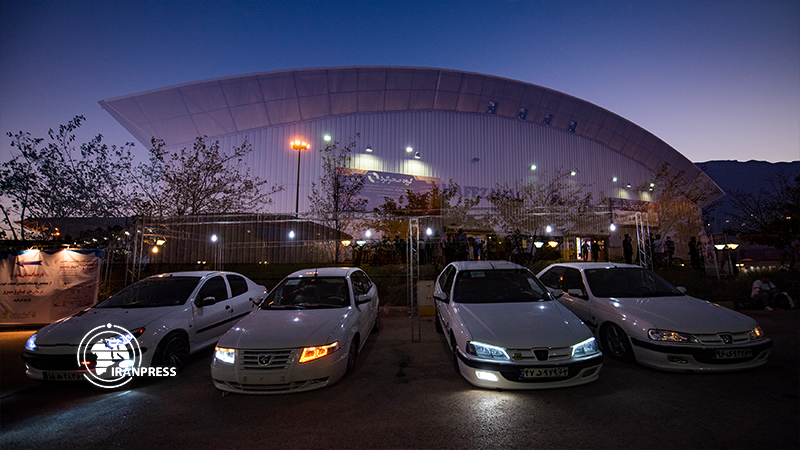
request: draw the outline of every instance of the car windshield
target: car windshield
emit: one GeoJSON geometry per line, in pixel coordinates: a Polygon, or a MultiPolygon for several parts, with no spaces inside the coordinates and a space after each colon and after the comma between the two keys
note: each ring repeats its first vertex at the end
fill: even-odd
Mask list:
{"type": "Polygon", "coordinates": [[[96,306],[98,308],[128,308],[173,306],[182,305],[188,300],[201,278],[193,276],[179,276],[177,277],[153,277],[142,280],[127,287],[114,294],[96,306]]]}
{"type": "Polygon", "coordinates": [[[454,286],[453,301],[460,303],[497,303],[543,301],[552,299],[546,290],[528,270],[512,269],[505,270],[493,269],[491,270],[471,270],[458,272],[454,286]]]}
{"type": "Polygon", "coordinates": [[[601,269],[589,269],[585,270],[586,279],[593,294],[597,297],[610,298],[610,297],[621,298],[648,297],[679,296],[684,295],[668,282],[650,270],[635,268],[603,268],[601,269]]]}
{"type": "Polygon", "coordinates": [[[285,279],[271,291],[265,301],[261,303],[260,309],[296,309],[319,308],[340,308],[350,306],[350,293],[346,277],[304,277],[302,278],[289,278],[285,279]]]}

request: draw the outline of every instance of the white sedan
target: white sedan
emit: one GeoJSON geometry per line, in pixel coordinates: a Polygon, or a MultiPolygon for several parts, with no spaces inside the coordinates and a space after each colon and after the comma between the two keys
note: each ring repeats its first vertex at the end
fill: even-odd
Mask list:
{"type": "Polygon", "coordinates": [[[217,345],[211,367],[211,375],[215,386],[222,391],[252,394],[264,394],[307,391],[331,385],[354,370],[356,358],[371,331],[379,329],[378,300],[377,288],[363,271],[357,268],[320,268],[296,271],[281,281],[255,311],[222,337],[217,345]]]}
{"type": "MultiPolygon", "coordinates": [[[[143,279],[119,291],[97,305],[43,327],[28,339],[22,356],[27,368],[26,374],[32,378],[42,380],[84,380],[106,370],[98,363],[98,354],[89,352],[86,358],[79,359],[79,343],[94,330],[108,326],[129,331],[131,335],[119,336],[123,343],[136,339],[138,355],[128,355],[138,359],[135,367],[170,367],[173,373],[179,371],[191,353],[214,344],[237,321],[248,314],[266,296],[266,288],[239,274],[214,271],[193,271],[161,274],[143,279]]],[[[133,360],[112,362],[131,365],[133,360]]]]}
{"type": "Polygon", "coordinates": [[[531,389],[561,387],[579,385],[597,380],[602,366],[602,355],[590,330],[573,314],[558,302],[530,271],[522,266],[505,261],[468,261],[450,263],[435,280],[434,293],[437,331],[444,332],[453,356],[456,371],[472,384],[479,387],[497,389],[531,389]]]}
{"type": "Polygon", "coordinates": [[[637,361],[644,366],[673,371],[730,371],[755,367],[766,363],[772,344],[754,319],[716,304],[685,295],[685,289],[675,287],[652,271],[633,265],[605,263],[565,263],[550,265],[539,274],[540,280],[549,288],[562,295],[558,299],[587,324],[601,341],[604,351],[616,359],[624,361],[637,361]]]}

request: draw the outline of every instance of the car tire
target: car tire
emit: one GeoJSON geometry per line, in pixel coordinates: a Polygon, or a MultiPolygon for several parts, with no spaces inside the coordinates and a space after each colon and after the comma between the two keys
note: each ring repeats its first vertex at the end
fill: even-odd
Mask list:
{"type": "Polygon", "coordinates": [[[355,368],[356,360],[358,353],[358,342],[359,340],[357,335],[352,338],[348,353],[347,363],[345,375],[349,375],[353,372],[355,368]]]}
{"type": "Polygon", "coordinates": [[[382,327],[381,318],[381,314],[379,310],[376,316],[375,321],[371,330],[372,333],[379,333],[382,327]]]}
{"type": "Polygon", "coordinates": [[[453,358],[454,369],[457,374],[461,374],[460,370],[459,361],[458,350],[456,341],[454,335],[451,334],[451,350],[453,358]]]}
{"type": "Polygon", "coordinates": [[[630,362],[634,361],[634,355],[630,341],[626,333],[616,324],[610,323],[602,328],[601,334],[601,338],[604,349],[611,357],[619,361],[626,362],[630,362]]]}
{"type": "Polygon", "coordinates": [[[442,326],[440,317],[438,313],[435,313],[435,320],[434,318],[435,324],[435,329],[437,333],[443,334],[444,331],[442,326]]]}
{"type": "Polygon", "coordinates": [[[185,336],[179,333],[173,333],[164,338],[158,345],[156,349],[153,361],[153,365],[157,367],[172,367],[179,371],[183,368],[187,361],[189,356],[189,343],[185,336]]]}

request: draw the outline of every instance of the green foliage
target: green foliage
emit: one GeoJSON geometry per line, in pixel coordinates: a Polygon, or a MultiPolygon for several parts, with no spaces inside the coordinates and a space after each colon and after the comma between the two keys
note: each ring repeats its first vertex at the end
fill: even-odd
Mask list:
{"type": "Polygon", "coordinates": [[[250,175],[250,170],[244,162],[244,157],[253,149],[246,139],[241,146],[233,147],[230,153],[221,151],[219,141],[209,143],[206,136],[196,138],[191,149],[183,148],[175,153],[167,151],[163,140],[152,138],[150,163],[137,166],[133,173],[133,179],[143,194],[136,203],[137,214],[160,217],[220,213],[262,212],[271,201],[270,195],[283,189],[278,186],[269,187],[267,181],[250,175]]]}
{"type": "MultiPolygon", "coordinates": [[[[57,131],[49,130],[49,139],[33,137],[29,132],[7,133],[15,150],[12,159],[0,165],[0,194],[10,200],[11,211],[3,208],[4,221],[16,235],[9,214],[18,214],[21,222],[30,218],[87,217],[111,217],[130,214],[133,195],[128,188],[128,180],[122,175],[129,173],[132,162],[130,150],[132,143],[127,143],[123,146],[108,146],[102,142],[102,135],[98,135],[86,143],[77,145],[75,133],[86,119],[82,116],[76,116],[65,125],[61,125],[57,131]]],[[[25,240],[24,227],[20,227],[21,238],[25,240]]]]}

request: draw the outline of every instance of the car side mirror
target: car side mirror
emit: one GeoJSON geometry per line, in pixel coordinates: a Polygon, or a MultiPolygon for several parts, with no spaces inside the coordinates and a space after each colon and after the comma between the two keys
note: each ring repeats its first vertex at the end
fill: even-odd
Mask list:
{"type": "Polygon", "coordinates": [[[371,299],[370,298],[367,294],[361,294],[356,296],[356,302],[358,305],[370,302],[371,299]]]}
{"type": "Polygon", "coordinates": [[[687,290],[687,288],[682,286],[680,286],[676,287],[676,289],[683,294],[686,294],[687,290]]]}
{"type": "Polygon", "coordinates": [[[214,296],[209,296],[195,302],[196,306],[201,308],[203,307],[212,305],[216,303],[216,300],[214,296]]]}
{"type": "Polygon", "coordinates": [[[437,291],[433,293],[433,295],[434,299],[438,301],[444,302],[448,302],[448,297],[446,293],[439,291],[437,291]]]}
{"type": "Polygon", "coordinates": [[[583,299],[588,299],[588,297],[585,292],[581,289],[577,288],[572,288],[567,291],[568,295],[576,297],[583,299]]]}
{"type": "Polygon", "coordinates": [[[548,288],[548,290],[554,298],[558,299],[558,298],[562,297],[564,293],[563,292],[561,289],[555,288],[548,288]]]}

